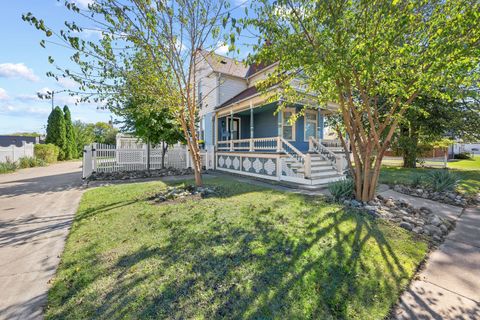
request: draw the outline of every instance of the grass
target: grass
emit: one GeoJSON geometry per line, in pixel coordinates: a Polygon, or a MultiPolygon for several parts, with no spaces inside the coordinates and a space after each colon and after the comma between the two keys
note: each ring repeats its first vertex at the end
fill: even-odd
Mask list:
{"type": "Polygon", "coordinates": [[[68,239],[59,268],[48,296],[46,319],[241,319],[282,319],[291,318],[314,319],[383,319],[408,283],[428,249],[427,244],[406,231],[381,220],[374,220],[359,213],[343,211],[338,205],[328,204],[319,199],[275,191],[222,179],[207,180],[221,189],[221,196],[199,200],[157,205],[150,202],[147,198],[166,186],[159,182],[110,186],[89,190],[84,194],[68,239]]]}
{"type": "Polygon", "coordinates": [[[4,174],[13,172],[17,170],[17,166],[16,163],[10,162],[6,161],[8,162],[4,162],[0,163],[0,174],[4,174]]]}
{"type": "MultiPolygon", "coordinates": [[[[474,159],[466,160],[458,160],[450,162],[448,164],[449,169],[455,172],[461,180],[457,188],[459,192],[469,195],[476,195],[480,189],[480,156],[476,156],[474,159]]],[[[383,166],[380,177],[380,182],[391,185],[398,184],[409,184],[412,182],[412,178],[417,174],[424,175],[434,170],[442,170],[444,169],[418,168],[414,169],[391,166],[383,166]]]]}

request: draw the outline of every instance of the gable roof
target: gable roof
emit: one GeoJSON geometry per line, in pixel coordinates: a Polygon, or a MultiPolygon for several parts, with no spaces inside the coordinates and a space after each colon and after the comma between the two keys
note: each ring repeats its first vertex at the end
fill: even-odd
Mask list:
{"type": "Polygon", "coordinates": [[[242,91],[238,94],[226,101],[224,103],[214,109],[220,109],[224,107],[229,105],[247,98],[253,96],[257,94],[258,92],[257,88],[254,86],[252,86],[242,91]]]}
{"type": "Polygon", "coordinates": [[[202,55],[213,70],[213,71],[241,78],[245,78],[249,68],[243,64],[244,63],[234,59],[217,54],[212,51],[200,50],[202,55]]]}

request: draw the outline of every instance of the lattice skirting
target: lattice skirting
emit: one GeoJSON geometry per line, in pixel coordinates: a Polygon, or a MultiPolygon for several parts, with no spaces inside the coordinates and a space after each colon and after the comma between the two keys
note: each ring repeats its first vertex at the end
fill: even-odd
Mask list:
{"type": "Polygon", "coordinates": [[[277,158],[264,158],[252,156],[228,155],[217,155],[217,169],[221,170],[224,169],[235,172],[244,173],[248,173],[253,175],[257,175],[269,177],[277,177],[277,164],[278,166],[277,158]]]}

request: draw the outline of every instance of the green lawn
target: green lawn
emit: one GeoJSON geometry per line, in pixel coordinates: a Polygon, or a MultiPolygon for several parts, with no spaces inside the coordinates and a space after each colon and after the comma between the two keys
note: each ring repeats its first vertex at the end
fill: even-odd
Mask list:
{"type": "MultiPolygon", "coordinates": [[[[461,180],[458,187],[458,191],[468,194],[473,195],[477,194],[480,189],[480,156],[476,156],[474,159],[468,160],[458,160],[449,162],[448,167],[456,173],[461,180]]],[[[383,166],[380,177],[380,182],[391,185],[396,184],[410,184],[414,175],[417,174],[426,174],[431,171],[436,170],[441,170],[443,169],[421,168],[411,169],[394,166],[383,166]]]]}
{"type": "Polygon", "coordinates": [[[221,196],[201,200],[157,205],[146,199],[166,186],[160,182],[111,186],[88,190],[84,195],[70,233],[60,265],[48,296],[47,319],[263,319],[383,319],[409,281],[428,250],[427,244],[403,229],[386,222],[372,219],[356,212],[345,212],[338,205],[326,204],[321,199],[269,190],[221,179],[209,179],[207,184],[214,184],[222,190],[221,196]]]}

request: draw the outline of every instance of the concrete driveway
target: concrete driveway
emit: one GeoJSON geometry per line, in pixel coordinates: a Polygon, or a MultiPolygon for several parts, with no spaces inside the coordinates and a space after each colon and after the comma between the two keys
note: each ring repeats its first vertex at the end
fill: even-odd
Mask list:
{"type": "Polygon", "coordinates": [[[46,301],[49,280],[54,276],[68,231],[82,194],[82,187],[80,162],[66,162],[45,167],[26,169],[10,174],[0,175],[0,319],[42,319],[42,310],[46,301]]]}

